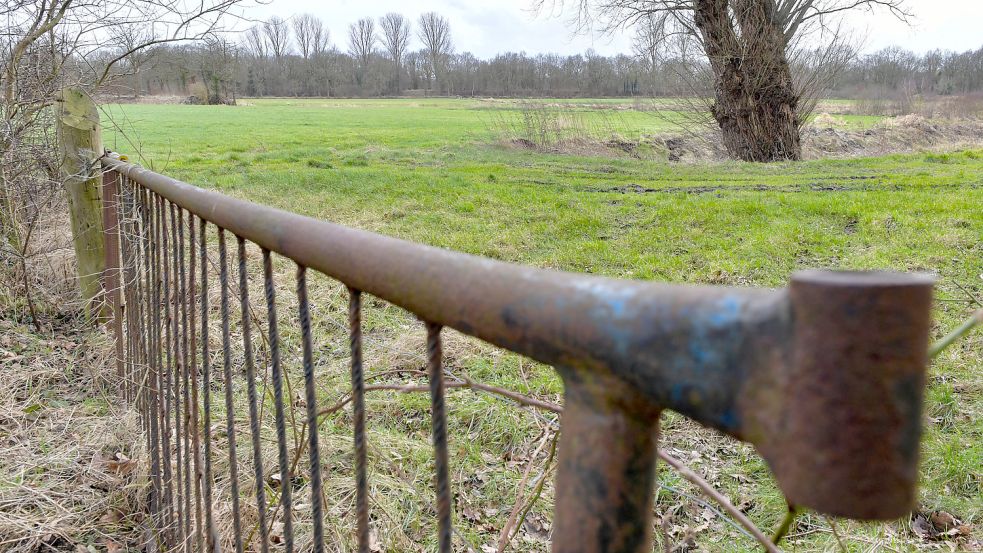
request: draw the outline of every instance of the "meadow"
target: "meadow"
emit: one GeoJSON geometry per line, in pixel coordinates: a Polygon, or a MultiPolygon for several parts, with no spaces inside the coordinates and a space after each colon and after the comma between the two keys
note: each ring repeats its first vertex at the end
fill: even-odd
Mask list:
{"type": "MultiPolygon", "coordinates": [[[[942,336],[983,303],[983,149],[914,152],[874,158],[830,159],[764,165],[733,162],[669,163],[657,137],[676,131],[687,116],[683,111],[636,109],[631,101],[568,101],[591,130],[639,143],[631,152],[591,143],[575,154],[520,146],[502,133],[508,122],[523,118],[520,102],[454,99],[351,100],[244,100],[238,106],[112,105],[104,107],[105,145],[156,171],[223,193],[380,233],[511,262],[561,270],[681,283],[783,286],[793,271],[805,268],[880,269],[932,272],[938,279],[934,334],[942,336]]],[[[453,391],[449,400],[457,545],[478,550],[495,542],[513,507],[525,466],[534,465],[526,489],[552,474],[543,443],[552,432],[550,418],[471,391],[453,391]]],[[[927,398],[919,512],[947,511],[983,534],[983,334],[976,334],[947,351],[932,365],[927,398]]],[[[373,524],[382,550],[430,549],[435,535],[429,488],[431,459],[426,396],[375,392],[368,403],[373,524]]],[[[777,526],[787,509],[763,462],[752,449],[666,413],[660,445],[695,469],[766,530],[777,526]]],[[[755,544],[717,512],[693,486],[662,465],[655,513],[666,521],[656,539],[710,551],[755,550],[755,544]]],[[[805,513],[798,518],[786,543],[793,550],[905,551],[915,547],[946,547],[943,540],[928,543],[912,529],[910,520],[864,525],[805,513]]],[[[423,333],[412,317],[375,301],[366,315],[366,366],[371,382],[406,382],[424,365],[423,333]]],[[[561,388],[551,370],[454,334],[448,342],[448,367],[459,375],[558,402],[561,388]]],[[[336,285],[319,279],[313,288],[319,393],[328,406],[346,391],[345,293],[336,285]]],[[[351,545],[350,420],[344,411],[329,415],[322,430],[330,471],[328,510],[332,542],[341,550],[351,545]]],[[[512,544],[515,550],[545,550],[553,491],[549,482],[512,544]]],[[[880,117],[841,115],[844,127],[861,130],[879,123],[880,117]]],[[[296,336],[286,332],[286,362],[299,380],[296,336]]],[[[291,286],[290,266],[277,264],[284,286],[291,286]]]]}

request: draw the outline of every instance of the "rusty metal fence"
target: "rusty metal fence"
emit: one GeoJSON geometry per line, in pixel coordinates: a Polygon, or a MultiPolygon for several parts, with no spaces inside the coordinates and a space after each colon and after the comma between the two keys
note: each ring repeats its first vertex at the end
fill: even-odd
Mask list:
{"type": "MultiPolygon", "coordinates": [[[[270,517],[282,517],[284,551],[294,551],[292,477],[285,426],[284,385],[273,252],[294,262],[308,429],[319,427],[307,274],[315,270],[343,283],[348,290],[357,544],[359,551],[369,551],[369,510],[361,324],[363,294],[369,294],[413,312],[426,327],[439,551],[452,551],[452,507],[440,329],[449,327],[556,368],[565,387],[552,539],[553,552],[651,551],[657,424],[662,409],[671,409],[756,446],[791,503],[830,514],[863,519],[889,519],[907,514],[914,500],[933,279],[922,275],[810,271],[795,274],[787,288],[777,290],[668,285],[539,270],[428,247],[316,220],[203,190],[109,156],[103,157],[103,190],[108,266],[104,279],[113,313],[117,367],[125,399],[139,408],[150,459],[150,507],[155,544],[166,551],[218,551],[214,506],[213,389],[223,388],[232,520],[235,550],[270,550],[270,517]],[[259,427],[252,323],[246,314],[239,321],[247,390],[251,444],[237,444],[232,385],[230,241],[238,270],[239,313],[248,313],[247,242],[261,249],[267,320],[262,339],[268,343],[274,402],[281,513],[270,513],[259,427]],[[209,252],[217,248],[222,367],[212,367],[210,345],[209,252]],[[251,447],[254,490],[239,489],[237,447],[251,447]],[[257,506],[258,532],[249,543],[239,515],[246,500],[257,506]]],[[[306,433],[314,551],[324,551],[324,500],[318,431],[306,433]]]]}

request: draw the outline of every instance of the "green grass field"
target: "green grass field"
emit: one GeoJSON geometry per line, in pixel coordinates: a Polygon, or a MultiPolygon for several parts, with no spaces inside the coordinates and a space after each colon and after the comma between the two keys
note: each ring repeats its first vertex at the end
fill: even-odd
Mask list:
{"type": "MultiPolygon", "coordinates": [[[[248,100],[240,107],[149,105],[107,106],[105,116],[124,131],[106,133],[107,146],[168,175],[227,194],[364,229],[506,261],[577,272],[684,283],[783,286],[794,270],[813,267],[930,271],[939,277],[934,335],[940,336],[970,315],[974,301],[983,301],[983,150],[760,165],[742,163],[670,164],[654,149],[636,158],[616,152],[562,155],[512,147],[499,139],[500,121],[519,116],[514,102],[421,99],[417,100],[248,100]]],[[[544,420],[492,397],[457,390],[449,400],[458,536],[476,550],[495,541],[515,501],[517,484],[528,462],[537,463],[532,476],[542,473],[546,452],[528,459],[543,437],[544,420]]],[[[951,348],[931,367],[919,511],[946,510],[972,526],[977,540],[983,528],[983,332],[951,348]]],[[[385,551],[432,547],[434,534],[429,487],[430,462],[426,396],[378,393],[369,401],[373,515],[385,551]]],[[[663,447],[703,474],[766,530],[776,527],[786,508],[762,461],[750,449],[669,414],[664,423],[663,447]]],[[[674,543],[682,543],[690,532],[703,550],[755,550],[755,544],[696,498],[700,492],[667,469],[661,469],[657,508],[674,543]]],[[[454,335],[448,345],[450,367],[481,381],[556,400],[561,386],[550,370],[454,335]]],[[[373,304],[366,316],[369,376],[399,368],[417,370],[423,363],[422,333],[411,318],[395,309],[373,304]]],[[[317,359],[323,402],[331,405],[346,390],[345,298],[338,286],[316,282],[314,324],[320,338],[317,359]]],[[[327,460],[338,474],[329,485],[329,538],[341,548],[351,544],[350,419],[340,412],[328,418],[323,429],[327,460]]],[[[679,114],[597,107],[601,101],[570,102],[600,127],[630,138],[671,132],[679,114]]],[[[884,524],[835,523],[849,551],[904,551],[923,544],[906,520],[884,524]]],[[[828,518],[805,513],[792,530],[788,548],[799,551],[836,550],[837,542],[828,518]]],[[[519,550],[544,550],[553,490],[548,486],[514,545],[519,550]]],[[[296,336],[287,333],[288,359],[297,380],[296,336]]],[[[877,118],[842,116],[852,126],[872,125],[877,118]]],[[[285,286],[291,285],[289,267],[280,263],[285,286]]]]}

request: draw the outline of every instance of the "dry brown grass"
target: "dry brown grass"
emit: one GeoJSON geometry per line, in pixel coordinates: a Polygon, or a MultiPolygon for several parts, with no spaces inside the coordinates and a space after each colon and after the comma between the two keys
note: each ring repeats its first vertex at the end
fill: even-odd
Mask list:
{"type": "Polygon", "coordinates": [[[26,324],[0,319],[0,433],[0,550],[14,552],[69,551],[116,551],[138,542],[143,510],[142,442],[134,413],[117,411],[106,378],[107,362],[105,338],[101,333],[49,327],[39,334],[26,324]]]}
{"type": "Polygon", "coordinates": [[[870,128],[859,130],[846,128],[836,117],[822,114],[803,130],[804,158],[809,159],[868,157],[925,151],[937,152],[952,151],[967,148],[977,148],[983,145],[983,120],[977,118],[931,119],[915,114],[887,118],[870,128]]]}

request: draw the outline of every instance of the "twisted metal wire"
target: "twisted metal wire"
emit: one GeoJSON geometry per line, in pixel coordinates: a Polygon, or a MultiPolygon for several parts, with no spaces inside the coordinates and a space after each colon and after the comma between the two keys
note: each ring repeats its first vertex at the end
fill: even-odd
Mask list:
{"type": "Polygon", "coordinates": [[[194,471],[193,486],[195,498],[195,551],[204,552],[204,546],[202,516],[202,491],[203,469],[201,456],[200,431],[199,384],[197,364],[196,297],[196,281],[195,224],[196,218],[189,214],[188,221],[188,261],[189,265],[188,276],[188,308],[190,336],[190,361],[188,368],[190,379],[191,410],[189,427],[191,428],[194,471]]]}
{"type": "Polygon", "coordinates": [[[146,190],[141,187],[135,189],[138,205],[138,224],[139,228],[137,262],[137,285],[139,329],[138,349],[140,350],[140,362],[143,368],[142,374],[139,379],[138,398],[138,403],[147,438],[147,450],[153,453],[155,444],[151,441],[151,416],[149,381],[149,376],[151,372],[150,307],[149,303],[151,298],[150,281],[150,225],[146,190]]]}
{"type": "Polygon", "coordinates": [[[237,236],[238,248],[238,264],[241,319],[245,360],[248,399],[249,405],[250,427],[252,438],[254,472],[258,515],[258,526],[260,534],[260,549],[262,553],[269,553],[264,474],[261,450],[261,440],[256,388],[252,341],[251,334],[251,323],[249,313],[248,282],[245,239],[237,236]]]}
{"type": "Polygon", "coordinates": [[[320,468],[320,455],[318,441],[317,411],[313,367],[313,358],[309,306],[306,273],[307,268],[298,264],[297,273],[297,294],[299,302],[299,313],[302,335],[304,376],[310,463],[310,475],[312,499],[313,530],[314,538],[313,549],[315,553],[324,553],[324,544],[322,492],[322,478],[320,468]]]}
{"type": "Polygon", "coordinates": [[[141,245],[140,223],[137,192],[134,184],[126,176],[121,176],[122,189],[126,191],[126,229],[125,238],[127,259],[124,278],[127,285],[126,312],[128,316],[127,341],[130,349],[127,365],[127,375],[128,389],[127,402],[136,406],[142,422],[142,407],[140,403],[138,375],[142,374],[138,367],[142,362],[142,354],[141,350],[142,334],[140,327],[142,309],[141,282],[141,245]]]}
{"type": "Polygon", "coordinates": [[[284,539],[285,553],[293,553],[294,543],[292,516],[292,477],[290,473],[287,448],[283,394],[283,376],[281,366],[280,341],[278,326],[272,259],[269,250],[262,249],[263,261],[264,285],[267,308],[268,330],[273,383],[279,467],[280,471],[280,503],[283,508],[284,539]]]}
{"type": "Polygon", "coordinates": [[[204,501],[208,547],[208,551],[220,552],[220,545],[218,539],[213,510],[213,485],[211,439],[211,369],[209,339],[209,311],[208,290],[207,223],[203,217],[200,221],[200,235],[199,239],[200,249],[201,277],[201,332],[202,366],[202,391],[203,419],[202,426],[204,433],[204,501]]]}
{"type": "Polygon", "coordinates": [[[171,400],[173,405],[174,448],[176,456],[175,469],[176,484],[174,493],[175,497],[176,524],[174,531],[177,537],[175,545],[180,544],[186,549],[188,545],[185,520],[188,510],[183,508],[185,497],[183,488],[185,475],[183,439],[187,436],[182,430],[183,426],[182,414],[182,374],[187,363],[181,361],[186,343],[182,344],[180,337],[180,307],[183,303],[181,291],[183,286],[180,282],[179,260],[180,254],[176,213],[176,207],[172,202],[168,202],[170,217],[171,259],[171,292],[168,303],[170,314],[170,331],[172,339],[173,376],[171,400]]]}
{"type": "Polygon", "coordinates": [[[435,452],[435,461],[439,551],[443,553],[450,553],[452,528],[451,513],[451,493],[449,483],[449,461],[443,375],[442,370],[442,346],[440,336],[441,326],[434,323],[426,322],[427,338],[428,366],[431,398],[433,443],[435,452]]]}
{"type": "Polygon", "coordinates": [[[239,498],[239,491],[237,449],[234,419],[233,384],[229,319],[229,293],[227,251],[225,233],[225,229],[219,228],[218,230],[221,312],[222,341],[223,349],[223,373],[225,393],[226,426],[227,434],[233,522],[233,529],[235,548],[236,553],[243,553],[241,521],[239,498]]]}
{"type": "Polygon", "coordinates": [[[160,313],[161,291],[160,268],[160,216],[156,195],[148,192],[148,209],[151,215],[152,235],[151,249],[152,263],[148,287],[152,284],[152,299],[147,311],[151,314],[150,334],[151,344],[150,401],[152,405],[152,441],[153,471],[155,491],[154,506],[155,538],[158,542],[162,540],[161,527],[166,525],[166,498],[164,494],[164,480],[161,469],[164,454],[162,432],[163,432],[160,377],[161,368],[160,333],[160,313]]]}
{"type": "MultiPolygon", "coordinates": [[[[133,271],[133,222],[131,218],[134,211],[131,207],[129,184],[119,173],[113,171],[111,178],[115,179],[117,184],[117,205],[112,207],[117,210],[117,219],[119,243],[120,263],[119,269],[121,274],[120,284],[122,295],[122,313],[124,317],[125,347],[121,388],[121,392],[126,403],[132,405],[133,401],[133,377],[135,373],[133,366],[136,355],[134,338],[136,334],[134,317],[135,309],[135,289],[131,279],[134,278],[133,271]]],[[[116,335],[117,341],[122,340],[123,336],[116,335]]]]}
{"type": "Polygon", "coordinates": [[[359,553],[369,553],[368,501],[367,482],[367,457],[365,431],[365,417],[364,382],[362,361],[361,304],[361,291],[349,288],[350,301],[349,306],[349,314],[351,362],[351,373],[355,460],[357,539],[359,553]]]}
{"type": "Polygon", "coordinates": [[[161,298],[164,312],[163,325],[163,340],[162,345],[165,361],[163,369],[160,373],[162,410],[162,452],[165,492],[165,522],[164,533],[166,545],[169,551],[175,547],[175,511],[174,474],[171,451],[172,423],[171,417],[173,412],[174,397],[171,386],[173,339],[171,324],[172,319],[171,306],[171,285],[169,243],[166,201],[163,197],[157,196],[158,209],[160,220],[161,245],[159,254],[161,259],[163,292],[161,298]]]}
{"type": "Polygon", "coordinates": [[[183,506],[184,516],[183,539],[185,553],[191,553],[192,548],[191,517],[192,476],[191,471],[191,443],[192,425],[190,400],[189,335],[189,318],[188,314],[189,304],[192,300],[188,293],[188,275],[186,270],[184,209],[178,209],[177,214],[178,245],[177,252],[180,290],[179,295],[181,338],[181,354],[182,358],[181,375],[183,393],[181,395],[183,417],[182,422],[185,430],[180,436],[183,440],[184,463],[183,467],[184,501],[183,506]]]}

